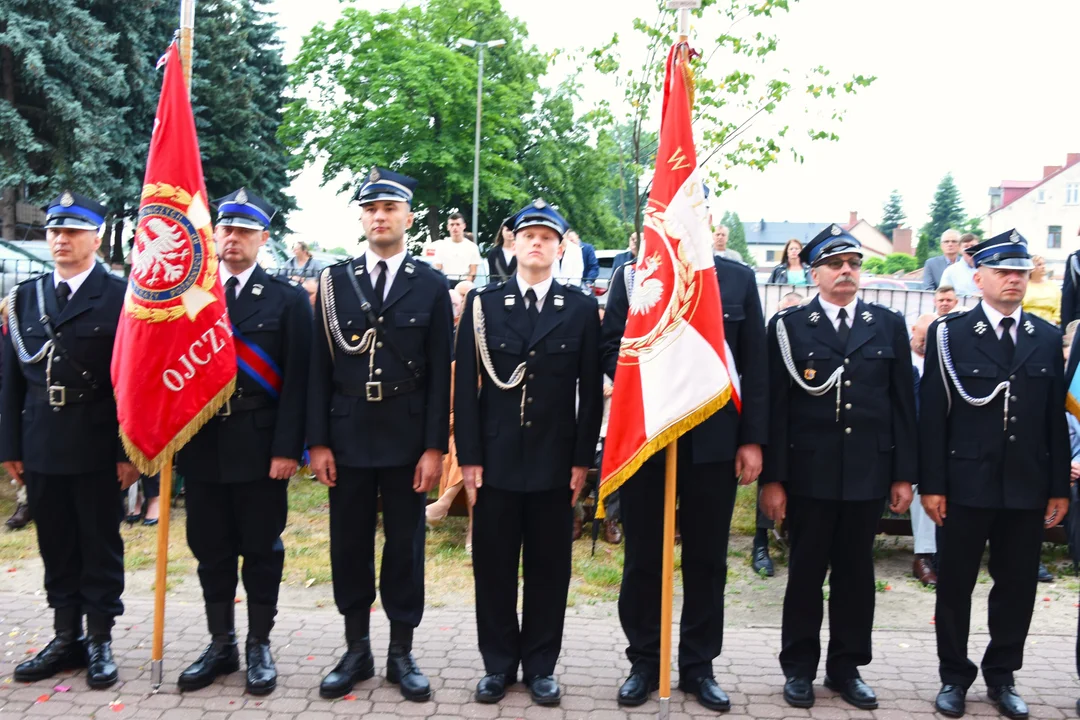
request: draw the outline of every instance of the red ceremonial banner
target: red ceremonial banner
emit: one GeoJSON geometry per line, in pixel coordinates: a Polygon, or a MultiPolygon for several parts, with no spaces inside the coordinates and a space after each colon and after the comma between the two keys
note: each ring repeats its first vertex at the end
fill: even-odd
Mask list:
{"type": "Polygon", "coordinates": [[[194,119],[177,44],[173,42],[165,57],[164,80],[152,135],[131,262],[132,266],[125,303],[118,328],[111,370],[116,396],[121,436],[129,458],[146,475],[159,472],[165,459],[181,448],[222,405],[235,389],[237,362],[218,265],[194,119]]]}
{"type": "MultiPolygon", "coordinates": [[[[702,174],[698,166],[691,123],[692,81],[684,45],[675,45],[669,54],[665,83],[660,137],[655,173],[644,220],[642,244],[628,284],[628,313],[617,365],[599,491],[601,501],[632,476],[646,459],[709,417],[732,398],[739,407],[737,374],[724,337],[723,314],[713,256],[709,215],[702,174]]],[[[597,512],[603,514],[602,501],[597,512]]]]}

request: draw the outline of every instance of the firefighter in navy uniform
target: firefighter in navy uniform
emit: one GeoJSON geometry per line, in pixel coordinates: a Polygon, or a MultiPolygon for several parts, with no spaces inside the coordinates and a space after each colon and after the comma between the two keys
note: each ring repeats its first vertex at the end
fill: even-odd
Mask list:
{"type": "Polygon", "coordinates": [[[596,299],[552,280],[552,268],[567,225],[561,216],[541,199],[514,216],[516,271],[511,279],[470,293],[460,320],[456,353],[455,442],[467,492],[474,505],[473,552],[478,640],[486,674],[477,686],[476,699],[483,703],[497,703],[516,680],[519,666],[534,703],[557,706],[562,695],[554,673],[561,647],[571,565],[573,509],[594,459],[604,405],[599,348],[600,322],[596,299]],[[524,591],[522,622],[518,626],[517,599],[519,556],[522,560],[524,591]],[[480,386],[480,393],[465,391],[480,386]]]}
{"type": "Polygon", "coordinates": [[[833,224],[804,246],[800,258],[809,265],[820,294],[808,303],[779,313],[769,323],[770,433],[762,479],[761,506],[774,522],[786,518],[790,541],[789,578],[784,601],[780,663],[786,678],[783,694],[790,706],[805,708],[814,704],[813,681],[818,671],[823,606],[821,588],[829,572],[829,638],[824,685],[861,710],[877,708],[876,693],[860,678],[859,667],[871,662],[871,638],[875,599],[873,540],[886,501],[893,512],[904,513],[911,503],[917,460],[914,382],[905,320],[891,308],[857,299],[862,253],[860,242],[833,224]]]}
{"type": "Polygon", "coordinates": [[[114,338],[123,303],[126,284],[95,261],[106,208],[91,199],[66,190],[47,207],[46,236],[55,265],[54,272],[19,284],[8,297],[9,333],[4,337],[3,380],[0,395],[0,457],[6,470],[27,488],[31,515],[36,525],[49,605],[54,609],[55,637],[39,654],[15,667],[14,679],[24,682],[45,679],[65,669],[88,667],[87,680],[90,688],[107,688],[116,682],[119,674],[110,649],[114,617],[123,614],[123,545],[119,529],[124,510],[118,493],[138,480],[138,472],[128,461],[121,445],[110,371],[114,338]],[[87,616],[87,638],[83,636],[82,614],[87,616]]]}
{"type": "MultiPolygon", "coordinates": [[[[731,402],[680,439],[677,486],[681,498],[679,511],[684,592],[679,651],[680,686],[711,710],[727,711],[731,700],[715,681],[712,662],[722,651],[727,548],[730,523],[738,485],[754,483],[762,469],[762,446],[767,442],[767,371],[765,326],[753,271],[741,263],[714,255],[724,315],[725,340],[731,349],[741,381],[742,412],[731,402]]],[[[619,489],[621,514],[627,551],[619,600],[620,620],[629,642],[627,652],[632,671],[617,695],[620,706],[641,706],[659,685],[660,604],[664,475],[664,453],[657,453],[619,489]]],[[[605,373],[614,378],[633,287],[634,264],[625,264],[612,275],[603,326],[602,356],[605,373]]]]}
{"type": "Polygon", "coordinates": [[[356,192],[368,246],[364,256],[326,268],[320,274],[309,390],[308,438],[313,472],[330,490],[330,549],[336,607],[345,619],[346,653],[319,686],[322,698],[336,698],[347,694],[356,682],[374,676],[374,665],[369,636],[370,611],[375,598],[374,547],[378,501],[381,496],[385,540],[380,576],[380,595],[391,626],[386,676],[410,701],[429,701],[432,688],[411,655],[413,635],[422,618],[424,606],[425,514],[426,493],[438,483],[449,436],[450,371],[453,328],[451,302],[445,277],[407,254],[404,234],[414,221],[410,206],[416,181],[403,175],[376,168],[356,192]]]}
{"type": "Polygon", "coordinates": [[[269,238],[268,228],[276,210],[265,201],[244,188],[215,201],[219,214],[214,234],[238,364],[236,390],[216,416],[210,419],[178,455],[178,466],[186,481],[187,538],[198,565],[211,641],[198,660],[179,675],[178,685],[183,691],[207,687],[218,675],[238,671],[239,659],[234,620],[238,560],[243,557],[242,575],[247,597],[248,617],[246,691],[259,696],[274,690],[277,676],[268,637],[274,622],[285,553],[280,536],[286,526],[288,481],[295,473],[304,449],[304,424],[312,326],[310,306],[306,292],[292,282],[267,274],[256,262],[258,250],[269,238]]]}
{"type": "Polygon", "coordinates": [[[1014,688],[1014,672],[1022,667],[1024,647],[1035,601],[1043,529],[1061,522],[1068,510],[1071,451],[1064,408],[1065,392],[1061,330],[1020,308],[1032,264],[1025,239],[1013,229],[970,248],[983,300],[973,309],[939,318],[928,330],[925,370],[920,386],[920,491],[924,508],[941,529],[935,627],[942,687],[935,703],[937,711],[954,718],[964,714],[966,693],[979,671],[967,656],[972,593],[987,540],[990,548],[989,564],[994,581],[988,611],[990,641],[980,664],[990,698],[1006,717],[1028,717],[1028,708],[1014,688]]]}

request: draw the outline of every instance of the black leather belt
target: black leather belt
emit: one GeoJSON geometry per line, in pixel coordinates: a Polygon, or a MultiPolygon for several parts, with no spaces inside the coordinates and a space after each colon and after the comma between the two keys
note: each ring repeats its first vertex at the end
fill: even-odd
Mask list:
{"type": "Polygon", "coordinates": [[[348,384],[335,380],[335,388],[337,392],[345,395],[365,398],[368,402],[379,402],[386,398],[418,390],[421,378],[414,377],[394,382],[379,381],[375,382],[368,382],[361,385],[348,384]]]}
{"type": "Polygon", "coordinates": [[[87,403],[108,398],[112,392],[101,389],[83,388],[74,388],[55,384],[49,387],[41,386],[35,386],[35,392],[40,394],[51,407],[58,408],[70,404],[87,403]]]}
{"type": "Polygon", "coordinates": [[[246,396],[240,396],[233,394],[217,412],[217,416],[222,417],[227,417],[236,413],[250,411],[274,406],[275,404],[267,394],[261,394],[246,396]]]}

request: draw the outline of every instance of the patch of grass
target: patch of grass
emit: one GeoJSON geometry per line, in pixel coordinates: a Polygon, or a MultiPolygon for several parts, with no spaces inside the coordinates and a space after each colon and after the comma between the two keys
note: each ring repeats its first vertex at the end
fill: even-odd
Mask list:
{"type": "Polygon", "coordinates": [[[738,486],[732,520],[731,529],[732,534],[746,535],[750,536],[754,534],[756,530],[757,512],[757,500],[758,484],[754,483],[750,485],[738,486]]]}

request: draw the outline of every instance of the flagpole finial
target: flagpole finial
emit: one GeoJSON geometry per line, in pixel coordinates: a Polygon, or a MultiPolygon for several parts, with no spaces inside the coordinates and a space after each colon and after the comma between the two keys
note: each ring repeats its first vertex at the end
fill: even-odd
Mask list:
{"type": "Polygon", "coordinates": [[[679,43],[685,43],[688,41],[690,22],[690,9],[699,9],[701,5],[701,0],[667,0],[667,8],[679,10],[679,43]]]}

